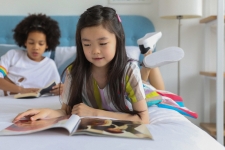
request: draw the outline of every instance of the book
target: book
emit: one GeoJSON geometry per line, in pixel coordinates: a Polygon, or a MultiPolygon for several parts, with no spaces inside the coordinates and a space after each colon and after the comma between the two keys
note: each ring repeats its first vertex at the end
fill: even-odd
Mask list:
{"type": "Polygon", "coordinates": [[[22,99],[23,97],[23,99],[28,98],[36,98],[42,96],[46,96],[53,95],[49,92],[53,89],[51,88],[56,85],[55,81],[54,81],[50,83],[45,87],[36,92],[28,93],[19,93],[15,95],[14,94],[14,98],[18,99],[22,99]]]}
{"type": "Polygon", "coordinates": [[[17,122],[14,123],[1,131],[0,132],[0,136],[3,135],[15,135],[28,134],[46,130],[48,129],[57,128],[61,128],[66,129],[69,133],[69,135],[84,135],[84,134],[96,136],[112,136],[116,137],[137,138],[152,139],[152,136],[149,131],[146,125],[147,124],[142,124],[138,122],[130,121],[118,120],[107,118],[82,117],[80,117],[76,115],[66,115],[68,116],[57,117],[59,118],[47,119],[43,119],[35,121],[27,120],[21,120],[17,122]]]}

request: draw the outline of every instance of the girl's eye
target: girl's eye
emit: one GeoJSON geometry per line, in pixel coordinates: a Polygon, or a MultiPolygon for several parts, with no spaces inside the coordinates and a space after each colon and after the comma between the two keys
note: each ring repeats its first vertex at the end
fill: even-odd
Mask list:
{"type": "Polygon", "coordinates": [[[35,43],[29,43],[31,45],[35,43]]]}
{"type": "Polygon", "coordinates": [[[84,46],[90,46],[90,44],[84,44],[84,46]]]}
{"type": "Polygon", "coordinates": [[[100,45],[106,45],[108,43],[100,43],[100,45]]]}

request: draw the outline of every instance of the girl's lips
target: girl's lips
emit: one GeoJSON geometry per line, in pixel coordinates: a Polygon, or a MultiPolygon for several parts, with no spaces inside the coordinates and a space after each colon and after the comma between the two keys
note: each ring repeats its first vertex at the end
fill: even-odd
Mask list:
{"type": "Polygon", "coordinates": [[[38,55],[38,53],[34,52],[30,54],[33,56],[31,57],[37,57],[38,55]]]}
{"type": "Polygon", "coordinates": [[[101,60],[103,58],[92,58],[95,60],[101,60]]]}
{"type": "Polygon", "coordinates": [[[33,57],[34,56],[37,56],[39,54],[35,52],[32,52],[33,57]]]}

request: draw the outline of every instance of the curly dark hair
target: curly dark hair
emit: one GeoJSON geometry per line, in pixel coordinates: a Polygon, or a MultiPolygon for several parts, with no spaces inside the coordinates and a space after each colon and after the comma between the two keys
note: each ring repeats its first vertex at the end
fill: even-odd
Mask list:
{"type": "Polygon", "coordinates": [[[46,39],[48,47],[46,50],[47,51],[54,51],[56,47],[56,46],[60,44],[59,39],[61,35],[60,33],[60,29],[58,25],[58,22],[52,19],[44,14],[31,14],[26,17],[17,25],[13,31],[14,32],[13,37],[16,43],[21,47],[21,46],[26,48],[26,46],[24,45],[27,39],[29,33],[34,31],[38,31],[43,33],[46,35],[46,39]]]}

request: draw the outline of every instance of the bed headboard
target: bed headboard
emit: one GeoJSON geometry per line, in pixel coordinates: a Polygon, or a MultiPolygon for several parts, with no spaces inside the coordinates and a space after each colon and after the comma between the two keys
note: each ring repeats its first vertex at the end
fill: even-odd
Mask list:
{"type": "MultiPolygon", "coordinates": [[[[137,40],[142,37],[147,33],[152,32],[156,31],[155,30],[153,23],[147,18],[142,16],[134,15],[120,15],[121,18],[125,33],[126,39],[126,46],[138,46],[137,44],[137,40]]],[[[79,16],[50,16],[59,23],[59,25],[61,32],[60,45],[58,46],[65,47],[75,46],[75,35],[76,25],[79,18],[79,16]]],[[[0,45],[3,44],[15,44],[13,37],[13,33],[12,31],[15,27],[25,16],[0,16],[0,45]]],[[[53,59],[55,58],[55,52],[53,52],[50,57],[53,59]]],[[[1,54],[5,53],[0,48],[0,56],[2,55],[1,54]]],[[[140,55],[139,60],[142,61],[143,57],[144,56],[140,55]]],[[[63,69],[58,69],[61,70],[63,69]]]]}
{"type": "MultiPolygon", "coordinates": [[[[129,46],[137,46],[137,39],[143,37],[146,33],[155,31],[154,27],[151,21],[145,17],[141,16],[133,15],[124,15],[122,16],[121,17],[122,23],[125,31],[126,41],[126,45],[129,46]]],[[[60,28],[61,31],[60,46],[74,46],[75,44],[75,38],[74,40],[75,35],[76,25],[79,18],[79,16],[51,16],[54,20],[58,21],[60,28]]],[[[0,16],[0,44],[15,44],[14,40],[12,36],[12,31],[15,27],[25,16],[0,16]]]]}

